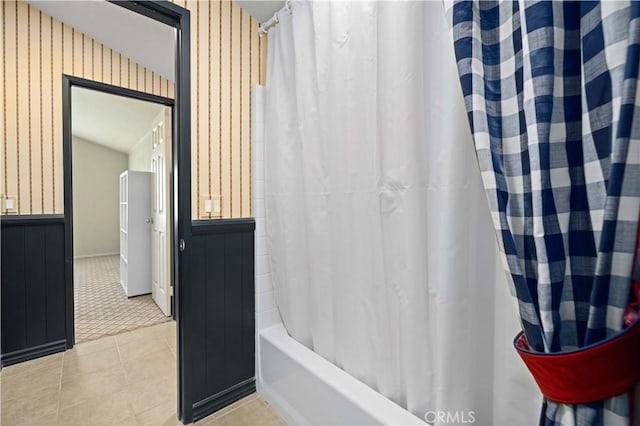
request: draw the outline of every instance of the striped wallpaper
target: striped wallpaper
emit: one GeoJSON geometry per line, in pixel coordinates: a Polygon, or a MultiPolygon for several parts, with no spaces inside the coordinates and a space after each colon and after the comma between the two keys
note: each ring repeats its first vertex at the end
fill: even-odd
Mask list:
{"type": "MultiPolygon", "coordinates": [[[[61,77],[63,73],[173,98],[173,84],[102,44],[41,12],[23,1],[5,1],[0,5],[2,62],[0,80],[0,102],[2,109],[0,124],[0,156],[0,193],[17,198],[18,214],[63,214],[62,115],[61,77]]],[[[265,69],[266,41],[258,36],[257,22],[233,3],[226,1],[203,2],[176,0],[177,4],[191,9],[192,31],[192,127],[193,218],[204,218],[201,202],[203,196],[222,196],[222,217],[245,217],[251,215],[250,86],[262,81],[265,69]]]]}
{"type": "Polygon", "coordinates": [[[259,36],[257,22],[237,5],[230,1],[205,1],[175,0],[174,2],[190,10],[191,14],[192,88],[192,174],[193,178],[192,209],[194,218],[208,218],[203,209],[203,198],[210,196],[222,196],[222,218],[251,217],[251,85],[262,83],[266,61],[266,38],[259,36]]]}

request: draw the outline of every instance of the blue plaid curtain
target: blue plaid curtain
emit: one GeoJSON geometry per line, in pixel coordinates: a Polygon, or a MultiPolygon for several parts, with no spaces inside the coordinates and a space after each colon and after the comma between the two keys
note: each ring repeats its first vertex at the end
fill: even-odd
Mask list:
{"type": "MultiPolygon", "coordinates": [[[[543,352],[559,352],[577,349],[615,335],[623,329],[623,312],[630,298],[631,275],[640,206],[640,91],[637,87],[640,51],[640,2],[458,1],[447,3],[447,13],[452,26],[458,68],[482,175],[500,245],[505,254],[518,300],[523,329],[531,349],[543,352]]],[[[541,425],[596,425],[629,424],[629,402],[627,394],[585,405],[570,405],[544,401],[541,425]]]]}

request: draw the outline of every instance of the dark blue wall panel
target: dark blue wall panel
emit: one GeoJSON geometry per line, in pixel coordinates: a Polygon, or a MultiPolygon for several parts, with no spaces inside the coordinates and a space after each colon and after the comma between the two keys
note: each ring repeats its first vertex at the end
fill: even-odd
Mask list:
{"type": "Polygon", "coordinates": [[[186,340],[184,350],[189,363],[184,382],[189,388],[186,393],[192,397],[191,405],[194,420],[200,419],[250,393],[255,390],[255,322],[254,237],[255,221],[251,219],[225,219],[193,222],[190,268],[192,276],[189,287],[182,290],[189,311],[185,316],[186,340]]]}
{"type": "Polygon", "coordinates": [[[64,350],[66,346],[66,319],[64,255],[64,217],[60,215],[39,215],[35,216],[3,216],[1,220],[2,235],[1,266],[1,314],[2,336],[0,343],[0,358],[3,366],[64,350]]]}

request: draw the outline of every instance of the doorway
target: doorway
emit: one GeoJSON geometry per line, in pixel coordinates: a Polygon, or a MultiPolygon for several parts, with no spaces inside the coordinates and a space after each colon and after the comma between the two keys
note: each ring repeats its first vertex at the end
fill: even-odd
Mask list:
{"type": "MultiPolygon", "coordinates": [[[[174,294],[173,315],[176,327],[177,395],[176,416],[184,422],[190,422],[192,417],[189,396],[186,392],[185,368],[186,362],[184,351],[185,332],[182,287],[190,278],[188,271],[184,266],[188,259],[188,254],[183,249],[191,243],[191,151],[190,144],[191,134],[190,95],[191,91],[190,78],[190,19],[188,10],[169,2],[125,2],[113,1],[112,3],[175,29],[175,101],[173,111],[173,122],[172,183],[173,212],[171,225],[172,233],[172,267],[171,276],[174,286],[174,294]]],[[[73,297],[73,242],[72,221],[73,217],[72,178],[70,171],[72,134],[71,129],[71,86],[79,86],[97,90],[111,91],[119,94],[136,98],[140,93],[129,90],[69,76],[63,75],[62,105],[63,115],[64,210],[65,308],[66,346],[71,349],[75,343],[73,297]]]]}
{"type": "Polygon", "coordinates": [[[166,322],[172,315],[171,244],[171,225],[172,199],[171,194],[172,98],[152,99],[139,91],[136,98],[74,85],[71,89],[72,179],[74,262],[74,316],[76,343],[92,340],[166,322]]]}

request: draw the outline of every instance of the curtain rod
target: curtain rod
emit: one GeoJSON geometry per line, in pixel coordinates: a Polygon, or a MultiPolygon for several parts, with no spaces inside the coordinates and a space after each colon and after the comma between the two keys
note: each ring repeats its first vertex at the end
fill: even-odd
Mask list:
{"type": "Polygon", "coordinates": [[[285,6],[278,11],[274,13],[274,14],[271,18],[264,22],[259,24],[259,31],[260,35],[267,34],[269,29],[274,26],[278,24],[279,22],[278,14],[284,11],[288,12],[290,14],[292,13],[291,0],[285,1],[285,6]]]}

